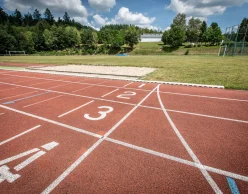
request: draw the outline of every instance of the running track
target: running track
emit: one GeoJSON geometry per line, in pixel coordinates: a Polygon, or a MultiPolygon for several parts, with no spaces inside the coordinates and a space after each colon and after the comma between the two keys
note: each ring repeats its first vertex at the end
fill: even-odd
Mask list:
{"type": "Polygon", "coordinates": [[[148,83],[134,82],[45,74],[0,70],[0,189],[2,193],[152,193],[229,193],[233,192],[248,193],[248,92],[226,90],[152,84],[148,83]]]}

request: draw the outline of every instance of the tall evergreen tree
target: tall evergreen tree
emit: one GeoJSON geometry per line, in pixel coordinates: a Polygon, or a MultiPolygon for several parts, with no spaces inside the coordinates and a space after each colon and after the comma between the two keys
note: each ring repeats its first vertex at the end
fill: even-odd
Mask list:
{"type": "Polygon", "coordinates": [[[25,14],[23,20],[25,26],[31,26],[33,23],[33,16],[29,13],[27,14],[25,14]]]}
{"type": "Polygon", "coordinates": [[[238,41],[243,41],[245,37],[245,41],[248,42],[248,18],[244,18],[241,23],[239,27],[239,32],[237,33],[239,33],[238,37],[238,41]],[[246,34],[246,38],[245,36],[246,34]]]}
{"type": "Polygon", "coordinates": [[[13,12],[13,16],[14,24],[18,26],[22,26],[23,22],[23,20],[22,15],[20,11],[16,9],[14,13],[13,12]]]}
{"type": "Polygon", "coordinates": [[[41,19],[41,15],[39,11],[40,10],[35,9],[33,15],[33,17],[35,24],[39,22],[41,19]]]}
{"type": "Polygon", "coordinates": [[[5,24],[8,20],[8,15],[0,6],[0,24],[5,24]]]}
{"type": "Polygon", "coordinates": [[[69,14],[66,12],[65,13],[63,17],[63,19],[64,23],[69,24],[71,22],[69,14]]]}
{"type": "Polygon", "coordinates": [[[54,22],[54,17],[49,9],[47,8],[44,13],[44,18],[51,26],[54,22]]]}

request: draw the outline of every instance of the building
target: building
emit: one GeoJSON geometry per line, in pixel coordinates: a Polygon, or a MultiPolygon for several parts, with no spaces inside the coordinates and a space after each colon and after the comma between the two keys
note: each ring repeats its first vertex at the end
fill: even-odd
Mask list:
{"type": "Polygon", "coordinates": [[[161,42],[161,41],[163,34],[145,34],[141,35],[141,42],[161,42]]]}

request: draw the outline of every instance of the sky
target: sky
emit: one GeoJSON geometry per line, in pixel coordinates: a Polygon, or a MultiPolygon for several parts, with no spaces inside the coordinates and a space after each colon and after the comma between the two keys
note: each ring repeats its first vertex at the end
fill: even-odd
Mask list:
{"type": "Polygon", "coordinates": [[[109,24],[133,24],[140,27],[164,31],[164,30],[169,29],[174,17],[179,13],[184,13],[188,19],[192,17],[207,21],[208,26],[213,22],[217,22],[224,33],[226,28],[234,25],[238,25],[244,17],[248,17],[248,0],[0,0],[0,5],[7,13],[11,14],[16,8],[23,13],[31,12],[32,14],[36,7],[42,14],[46,8],[49,8],[55,17],[56,18],[63,17],[65,11],[69,13],[70,17],[84,25],[88,25],[98,30],[103,26],[109,24]]]}

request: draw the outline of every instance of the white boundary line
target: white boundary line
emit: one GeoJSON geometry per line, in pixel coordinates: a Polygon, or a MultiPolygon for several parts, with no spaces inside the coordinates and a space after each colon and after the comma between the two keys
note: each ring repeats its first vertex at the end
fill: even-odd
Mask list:
{"type": "MultiPolygon", "coordinates": [[[[224,89],[224,86],[215,85],[199,84],[188,83],[178,82],[170,82],[158,81],[140,80],[129,79],[113,78],[106,78],[102,77],[104,79],[120,80],[127,81],[141,82],[148,83],[164,84],[173,85],[190,86],[196,87],[200,87],[215,88],[224,89]]],[[[72,73],[66,73],[62,72],[50,71],[28,70],[17,70],[19,71],[33,73],[53,74],[58,75],[62,75],[75,76],[75,75],[80,77],[84,77],[95,78],[101,79],[101,77],[96,77],[92,76],[83,75],[72,73]]]]}
{"type": "Polygon", "coordinates": [[[2,98],[1,97],[0,101],[3,100],[16,97],[21,96],[32,93],[38,92],[40,91],[31,91],[33,92],[29,92],[21,94],[20,94],[13,96],[2,98]]]}
{"type": "Polygon", "coordinates": [[[102,136],[88,131],[86,130],[75,127],[65,124],[52,120],[42,117],[35,115],[22,111],[9,107],[5,106],[0,104],[1,109],[2,108],[16,112],[30,117],[39,119],[40,120],[45,121],[49,123],[50,123],[66,128],[82,133],[89,135],[94,137],[101,138],[102,136]]]}
{"type": "Polygon", "coordinates": [[[82,155],[70,166],[56,179],[41,193],[43,194],[47,194],[53,191],[68,175],[81,163],[82,163],[85,158],[101,144],[112,132],[128,118],[139,106],[140,105],[158,88],[156,87],[147,95],[132,109],[107,132],[106,131],[105,135],[101,138],[82,155]]]}
{"type": "MultiPolygon", "coordinates": [[[[230,98],[226,98],[211,96],[206,96],[190,94],[181,93],[171,92],[162,92],[162,91],[159,93],[164,93],[176,95],[182,95],[194,97],[205,98],[209,98],[223,100],[228,100],[235,101],[248,102],[248,100],[236,99],[230,98]]],[[[27,76],[15,75],[8,75],[11,76],[20,77],[24,77],[32,79],[32,78],[39,79],[50,80],[64,82],[76,83],[86,85],[84,84],[91,85],[100,86],[104,87],[121,88],[123,87],[111,86],[105,85],[100,85],[100,83],[96,84],[88,83],[84,82],[77,82],[62,80],[56,80],[44,78],[39,78],[27,76]]],[[[149,90],[134,88],[125,88],[128,89],[138,90],[145,91],[151,91],[149,90]]],[[[133,82],[126,84],[128,85],[132,83],[134,83],[133,82]]],[[[100,79],[105,79],[103,78],[97,78],[100,79]]],[[[141,80],[140,82],[142,82],[141,80]]],[[[126,86],[122,86],[124,87],[126,86]]],[[[246,92],[245,90],[244,92],[246,92]]]]}
{"type": "MultiPolygon", "coordinates": [[[[46,91],[60,94],[73,96],[78,97],[91,99],[95,100],[99,100],[103,101],[116,103],[129,105],[134,106],[135,106],[135,104],[118,101],[105,99],[103,98],[92,97],[80,95],[79,94],[69,93],[52,90],[50,90],[38,88],[26,86],[24,86],[13,84],[2,82],[0,82],[0,83],[10,85],[20,86],[20,87],[32,89],[37,90],[46,91]]],[[[237,122],[248,123],[248,121],[241,120],[228,118],[223,117],[219,117],[210,115],[199,114],[197,113],[185,112],[181,111],[173,110],[166,109],[167,111],[180,113],[184,114],[188,114],[192,115],[205,117],[217,119],[232,121],[237,122]]],[[[149,108],[151,109],[162,110],[161,108],[146,106],[141,105],[140,107],[149,108]]],[[[6,99],[14,97],[16,97],[17,96],[14,96],[5,98],[6,99]]],[[[37,92],[39,91],[34,91],[37,92]]],[[[24,95],[26,94],[21,94],[24,95]]],[[[32,91],[31,93],[33,93],[32,91]]],[[[19,94],[18,96],[20,96],[19,94]]],[[[1,98],[0,100],[2,100],[1,98]]]]}
{"type": "MultiPolygon", "coordinates": [[[[135,145],[124,142],[110,138],[106,138],[105,140],[114,143],[127,147],[135,149],[150,154],[174,161],[191,166],[193,166],[197,168],[201,168],[202,167],[193,162],[173,156],[159,152],[145,148],[140,147],[135,145]]],[[[41,117],[15,109],[8,107],[0,105],[0,107],[14,112],[28,116],[34,118],[50,123],[67,128],[68,129],[72,130],[98,138],[102,138],[102,136],[94,133],[89,132],[85,133],[85,130],[78,129],[78,128],[67,125],[48,119],[41,117]]],[[[244,176],[239,174],[234,173],[219,169],[211,167],[204,165],[204,168],[208,170],[209,171],[222,175],[231,177],[235,179],[237,179],[248,182],[248,176],[244,176]]],[[[32,153],[40,150],[36,148],[32,153]]],[[[0,165],[2,165],[2,161],[0,161],[0,165]]]]}
{"type": "Polygon", "coordinates": [[[60,118],[73,112],[85,106],[86,106],[91,103],[95,101],[93,100],[91,101],[86,103],[78,107],[73,109],[58,116],[60,118]]]}
{"type": "Polygon", "coordinates": [[[40,125],[38,125],[34,127],[19,134],[8,139],[1,142],[0,141],[0,146],[13,140],[17,138],[30,132],[42,126],[40,125]]]}
{"type": "Polygon", "coordinates": [[[125,88],[127,86],[132,84],[134,82],[131,82],[127,84],[119,88],[125,88]]]}
{"type": "Polygon", "coordinates": [[[194,167],[201,169],[202,168],[214,173],[230,177],[247,182],[248,182],[248,176],[245,176],[230,172],[219,169],[204,165],[200,165],[194,162],[190,161],[180,158],[163,153],[152,150],[142,147],[138,146],[128,143],[124,142],[114,139],[110,138],[106,138],[106,141],[108,141],[116,144],[136,150],[146,153],[156,156],[161,157],[165,159],[171,160],[176,162],[194,167]]]}
{"type": "Polygon", "coordinates": [[[51,98],[41,101],[31,104],[24,106],[22,107],[24,108],[38,104],[51,100],[57,98],[61,97],[64,95],[61,95],[51,98]]]}
{"type": "Polygon", "coordinates": [[[200,161],[195,154],[179,131],[169,115],[165,109],[165,108],[160,97],[159,90],[160,84],[157,88],[157,96],[162,109],[166,117],[174,131],[185,148],[191,157],[194,161],[196,163],[202,166],[202,168],[200,169],[203,175],[210,185],[215,192],[216,193],[222,193],[222,192],[218,186],[212,178],[210,174],[204,168],[200,161]]]}
{"type": "Polygon", "coordinates": [[[112,91],[100,97],[105,97],[119,90],[120,89],[116,89],[112,91]]]}

